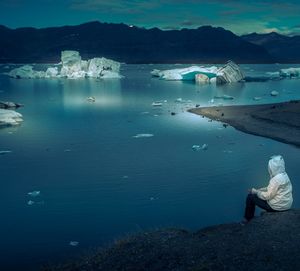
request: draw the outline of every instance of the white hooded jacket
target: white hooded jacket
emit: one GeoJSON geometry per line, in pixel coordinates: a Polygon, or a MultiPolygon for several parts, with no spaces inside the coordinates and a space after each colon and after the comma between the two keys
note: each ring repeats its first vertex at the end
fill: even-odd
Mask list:
{"type": "Polygon", "coordinates": [[[274,156],[270,159],[268,164],[268,168],[271,178],[268,186],[264,188],[258,189],[252,189],[252,192],[257,194],[258,197],[263,200],[266,200],[271,208],[278,211],[282,211],[287,210],[291,208],[293,202],[292,191],[292,186],[289,178],[285,170],[285,164],[282,156],[278,155],[279,156],[274,156]]]}

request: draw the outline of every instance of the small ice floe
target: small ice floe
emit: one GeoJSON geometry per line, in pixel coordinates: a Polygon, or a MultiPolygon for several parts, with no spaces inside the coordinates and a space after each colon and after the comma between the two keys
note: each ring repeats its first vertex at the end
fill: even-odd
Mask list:
{"type": "Polygon", "coordinates": [[[70,246],[74,246],[74,247],[79,245],[79,242],[77,241],[70,241],[69,244],[70,246]]]}
{"type": "Polygon", "coordinates": [[[262,99],[262,97],[256,96],[257,97],[253,97],[254,102],[255,101],[258,101],[262,99]]]}
{"type": "Polygon", "coordinates": [[[183,101],[183,99],[182,98],[178,98],[174,101],[177,103],[182,103],[183,101]]]}
{"type": "Polygon", "coordinates": [[[8,150],[2,150],[4,151],[0,151],[0,155],[4,155],[10,153],[12,153],[12,151],[8,150]]]}
{"type": "Polygon", "coordinates": [[[271,91],[270,95],[273,96],[278,96],[279,94],[279,92],[277,91],[271,91]]]}
{"type": "Polygon", "coordinates": [[[153,137],[154,135],[153,134],[143,133],[142,134],[138,134],[132,137],[135,138],[144,138],[153,137]]]}
{"type": "Polygon", "coordinates": [[[212,99],[208,102],[210,103],[214,103],[214,99],[212,99]]]}
{"type": "Polygon", "coordinates": [[[40,191],[31,191],[33,192],[28,192],[27,194],[32,197],[35,197],[40,196],[40,191]]]}
{"type": "Polygon", "coordinates": [[[71,149],[65,149],[64,152],[71,152],[71,149]]]}
{"type": "Polygon", "coordinates": [[[163,105],[163,102],[161,101],[156,101],[151,104],[151,105],[155,107],[159,107],[163,105]]]}
{"type": "Polygon", "coordinates": [[[194,145],[192,146],[192,150],[196,151],[207,150],[208,148],[208,144],[203,144],[202,146],[198,145],[194,145]]]}
{"type": "Polygon", "coordinates": [[[34,201],[30,200],[27,202],[27,205],[31,206],[32,205],[35,203],[34,201]]]}
{"type": "Polygon", "coordinates": [[[149,112],[145,111],[140,113],[143,115],[149,114],[149,112]]]}
{"type": "Polygon", "coordinates": [[[125,174],[122,178],[124,179],[128,179],[130,177],[126,175],[125,174]]]}
{"type": "Polygon", "coordinates": [[[86,99],[86,100],[91,103],[94,103],[96,101],[95,97],[91,96],[86,99]]]}
{"type": "Polygon", "coordinates": [[[213,97],[216,99],[231,100],[235,99],[234,98],[233,96],[225,95],[217,95],[213,97]]]}

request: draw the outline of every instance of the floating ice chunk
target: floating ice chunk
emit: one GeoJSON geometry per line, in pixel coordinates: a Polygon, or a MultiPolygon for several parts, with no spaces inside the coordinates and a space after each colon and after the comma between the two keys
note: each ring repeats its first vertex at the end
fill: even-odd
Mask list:
{"type": "Polygon", "coordinates": [[[86,99],[88,102],[94,103],[96,101],[95,97],[91,96],[86,99]]]}
{"type": "Polygon", "coordinates": [[[222,96],[218,95],[213,97],[216,99],[231,100],[235,98],[233,96],[225,95],[220,95],[222,96]]]}
{"type": "Polygon", "coordinates": [[[203,144],[202,146],[198,145],[194,145],[192,146],[192,150],[196,151],[207,150],[208,148],[208,144],[203,144]]]}
{"type": "Polygon", "coordinates": [[[12,152],[13,151],[7,150],[2,150],[4,151],[0,151],[0,155],[4,155],[12,152]]]}
{"type": "Polygon", "coordinates": [[[279,92],[277,91],[271,91],[270,95],[273,96],[278,96],[279,94],[279,92]]]}
{"type": "Polygon", "coordinates": [[[12,102],[7,101],[9,102],[1,102],[0,100],[0,108],[5,109],[13,109],[18,108],[24,105],[21,104],[12,102]]]}
{"type": "Polygon", "coordinates": [[[79,242],[77,241],[70,241],[69,244],[71,246],[78,246],[79,244],[79,242]]]}
{"type": "Polygon", "coordinates": [[[222,152],[229,154],[233,153],[233,151],[231,150],[225,150],[222,152]]]}
{"type": "Polygon", "coordinates": [[[258,101],[262,99],[262,97],[261,97],[255,96],[257,97],[253,97],[254,102],[255,101],[258,101]]]}
{"type": "Polygon", "coordinates": [[[26,203],[31,206],[32,205],[35,203],[34,201],[30,200],[26,203]]]}
{"type": "Polygon", "coordinates": [[[142,134],[138,134],[132,137],[135,138],[144,138],[153,137],[154,135],[153,134],[143,133],[142,134]]]}
{"type": "Polygon", "coordinates": [[[16,112],[12,110],[10,110],[0,109],[0,127],[3,126],[12,126],[20,124],[23,121],[22,116],[21,114],[16,112]]]}
{"type": "Polygon", "coordinates": [[[156,107],[164,105],[162,104],[164,103],[157,101],[155,102],[154,103],[153,101],[152,106],[156,106],[156,107]]]}
{"type": "Polygon", "coordinates": [[[279,71],[279,75],[282,77],[296,78],[300,77],[300,68],[296,68],[290,67],[292,68],[282,69],[279,71]]]}
{"type": "Polygon", "coordinates": [[[31,191],[33,192],[28,192],[27,194],[32,197],[35,197],[40,196],[40,191],[31,191]]]}
{"type": "Polygon", "coordinates": [[[174,101],[177,103],[182,103],[183,101],[183,99],[182,98],[178,98],[174,101]]]}

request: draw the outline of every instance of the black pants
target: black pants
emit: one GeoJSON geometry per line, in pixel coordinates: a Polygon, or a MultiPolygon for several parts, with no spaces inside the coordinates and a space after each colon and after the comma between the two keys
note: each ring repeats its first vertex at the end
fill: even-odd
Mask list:
{"type": "Polygon", "coordinates": [[[255,211],[255,207],[257,206],[267,211],[268,212],[276,212],[276,210],[272,209],[267,202],[267,201],[261,199],[255,194],[248,194],[246,201],[245,216],[244,214],[245,219],[250,220],[254,217],[255,211]]]}

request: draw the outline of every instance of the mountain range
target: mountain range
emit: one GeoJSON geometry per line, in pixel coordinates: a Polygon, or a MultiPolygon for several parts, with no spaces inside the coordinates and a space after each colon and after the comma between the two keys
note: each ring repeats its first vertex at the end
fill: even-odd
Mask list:
{"type": "Polygon", "coordinates": [[[29,27],[13,29],[0,25],[0,63],[56,63],[60,61],[60,51],[65,50],[78,50],[84,59],[101,56],[125,63],[223,63],[230,59],[239,63],[251,63],[300,62],[300,36],[288,37],[274,33],[268,34],[253,34],[238,36],[231,32],[220,27],[202,26],[196,29],[164,30],[157,28],[146,29],[122,24],[103,23],[96,21],[74,26],[68,26],[45,28],[38,29],[29,27]]]}

